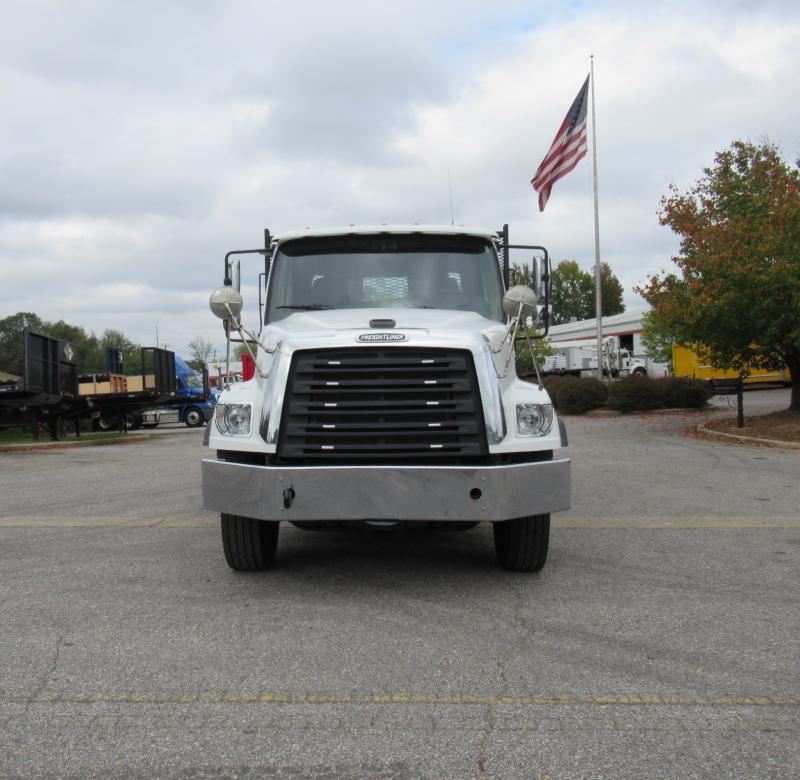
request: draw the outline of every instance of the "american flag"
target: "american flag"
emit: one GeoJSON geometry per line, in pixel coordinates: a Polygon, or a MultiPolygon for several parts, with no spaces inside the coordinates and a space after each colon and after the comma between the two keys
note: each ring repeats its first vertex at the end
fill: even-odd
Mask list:
{"type": "Polygon", "coordinates": [[[539,211],[543,211],[548,200],[554,183],[574,169],[578,162],[587,154],[587,135],[586,130],[589,80],[588,76],[564,119],[546,155],[536,172],[531,182],[532,186],[539,194],[539,211]]]}

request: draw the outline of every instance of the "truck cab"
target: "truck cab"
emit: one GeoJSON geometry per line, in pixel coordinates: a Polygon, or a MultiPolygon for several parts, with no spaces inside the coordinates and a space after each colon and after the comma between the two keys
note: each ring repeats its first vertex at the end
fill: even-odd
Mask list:
{"type": "Polygon", "coordinates": [[[141,426],[151,428],[163,423],[183,423],[188,427],[200,427],[212,418],[217,396],[216,391],[209,388],[208,381],[204,374],[194,369],[181,356],[175,355],[176,393],[174,400],[158,408],[144,411],[138,416],[141,426]]]}
{"type": "Polygon", "coordinates": [[[566,444],[566,433],[542,384],[520,380],[515,373],[514,338],[530,319],[546,324],[549,295],[549,262],[545,253],[539,268],[540,291],[505,287],[510,244],[502,232],[459,227],[412,225],[305,231],[270,237],[263,253],[266,258],[263,319],[257,338],[240,323],[241,302],[226,257],[225,286],[212,295],[212,310],[246,341],[258,340],[255,376],[220,393],[207,443],[214,454],[202,462],[204,508],[220,513],[225,557],[233,570],[267,569],[275,556],[280,521],[289,521],[305,529],[341,523],[389,524],[433,522],[459,528],[492,523],[499,565],[513,571],[539,571],[546,561],[551,513],[570,507],[570,461],[553,454],[566,444]]]}

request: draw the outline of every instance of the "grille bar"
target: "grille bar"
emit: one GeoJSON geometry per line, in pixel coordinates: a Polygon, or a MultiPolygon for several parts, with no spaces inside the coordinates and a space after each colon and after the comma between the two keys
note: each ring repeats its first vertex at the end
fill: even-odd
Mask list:
{"type": "Polygon", "coordinates": [[[411,462],[487,455],[487,449],[482,409],[472,356],[469,351],[395,346],[298,351],[293,357],[286,390],[289,402],[285,404],[279,437],[278,456],[297,461],[366,463],[373,460],[411,462]]]}

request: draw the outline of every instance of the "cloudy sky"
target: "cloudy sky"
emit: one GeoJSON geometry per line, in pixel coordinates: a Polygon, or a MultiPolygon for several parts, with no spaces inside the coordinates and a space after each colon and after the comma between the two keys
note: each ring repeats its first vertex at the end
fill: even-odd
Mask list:
{"type": "MultiPolygon", "coordinates": [[[[556,185],[545,212],[540,215],[530,180],[595,58],[601,253],[624,284],[629,309],[644,305],[631,288],[669,264],[677,242],[657,221],[658,202],[670,183],[687,188],[718,151],[737,138],[777,142],[790,162],[800,157],[800,6],[795,2],[569,2],[446,0],[367,2],[156,0],[3,0],[0,43],[0,318],[21,310],[83,326],[98,333],[113,326],[147,346],[159,339],[183,354],[194,334],[210,338],[223,351],[221,327],[206,308],[209,292],[221,283],[224,251],[261,245],[265,226],[278,233],[300,227],[366,223],[449,222],[448,167],[456,223],[495,227],[509,222],[513,241],[547,245],[555,261],[570,257],[590,269],[594,255],[590,157],[556,185]]],[[[246,289],[251,325],[256,294],[246,289]]],[[[244,276],[257,273],[254,259],[244,262],[244,276]]]]}

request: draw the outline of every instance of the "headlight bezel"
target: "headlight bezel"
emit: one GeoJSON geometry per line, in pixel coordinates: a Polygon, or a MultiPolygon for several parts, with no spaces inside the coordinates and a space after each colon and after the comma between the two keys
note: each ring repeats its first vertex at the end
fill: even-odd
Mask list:
{"type": "Polygon", "coordinates": [[[214,419],[217,430],[225,436],[242,437],[250,436],[252,428],[252,403],[248,402],[234,403],[218,403],[215,409],[214,419]],[[242,415],[238,420],[234,415],[242,415]]]}
{"type": "Polygon", "coordinates": [[[518,402],[515,406],[515,424],[517,436],[526,438],[546,436],[552,429],[554,419],[553,404],[518,402]]]}

